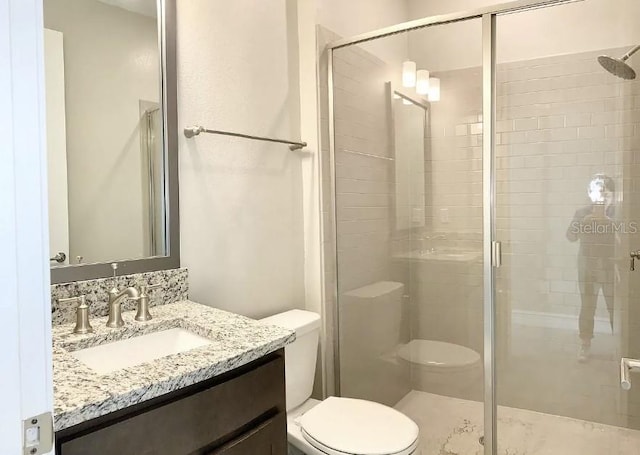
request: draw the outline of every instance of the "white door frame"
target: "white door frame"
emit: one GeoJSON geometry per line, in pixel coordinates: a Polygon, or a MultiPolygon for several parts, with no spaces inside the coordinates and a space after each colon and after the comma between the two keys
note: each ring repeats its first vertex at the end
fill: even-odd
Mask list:
{"type": "Polygon", "coordinates": [[[0,0],[0,344],[2,348],[0,380],[0,453],[10,455],[22,454],[22,420],[53,410],[51,327],[48,250],[47,177],[46,153],[42,0],[0,0]]]}

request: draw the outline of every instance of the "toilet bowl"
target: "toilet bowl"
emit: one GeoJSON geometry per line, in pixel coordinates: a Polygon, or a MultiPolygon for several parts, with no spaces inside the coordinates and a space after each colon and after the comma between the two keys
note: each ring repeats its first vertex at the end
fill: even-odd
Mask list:
{"type": "Polygon", "coordinates": [[[409,417],[390,407],[372,401],[338,397],[330,397],[322,401],[310,398],[314,380],[320,322],[319,316],[311,312],[300,310],[292,310],[263,319],[263,323],[284,327],[296,331],[296,340],[285,348],[285,372],[287,399],[288,441],[300,453],[307,455],[417,455],[419,431],[417,425],[409,417]]]}
{"type": "Polygon", "coordinates": [[[378,454],[393,455],[417,455],[418,437],[418,429],[408,417],[393,409],[372,401],[330,397],[323,401],[309,399],[299,407],[288,412],[287,419],[288,443],[296,449],[298,454],[313,455],[378,454]]]}
{"type": "Polygon", "coordinates": [[[400,346],[397,353],[400,360],[409,363],[412,380],[412,388],[433,393],[464,398],[471,398],[482,389],[482,363],[480,354],[470,348],[451,343],[433,340],[415,339],[408,343],[400,346]]]}

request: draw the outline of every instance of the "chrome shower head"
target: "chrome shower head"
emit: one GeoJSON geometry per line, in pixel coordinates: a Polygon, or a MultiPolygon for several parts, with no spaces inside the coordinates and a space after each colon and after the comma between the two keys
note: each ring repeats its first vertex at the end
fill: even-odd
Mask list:
{"type": "Polygon", "coordinates": [[[636,78],[636,73],[626,62],[631,56],[640,49],[640,45],[633,48],[623,56],[620,58],[615,58],[604,55],[598,56],[598,61],[602,67],[610,73],[623,79],[631,80],[636,78]]]}
{"type": "Polygon", "coordinates": [[[627,80],[631,80],[636,78],[636,74],[634,70],[623,60],[603,55],[598,57],[598,61],[603,68],[613,75],[627,80]]]}

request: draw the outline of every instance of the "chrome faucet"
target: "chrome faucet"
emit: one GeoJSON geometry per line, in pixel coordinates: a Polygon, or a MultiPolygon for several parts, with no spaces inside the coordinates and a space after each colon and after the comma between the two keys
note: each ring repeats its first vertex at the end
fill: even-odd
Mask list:
{"type": "Polygon", "coordinates": [[[434,253],[435,249],[433,241],[438,240],[446,240],[446,236],[441,234],[437,235],[430,236],[428,235],[424,235],[421,240],[421,246],[420,253],[423,254],[434,253]]]}
{"type": "Polygon", "coordinates": [[[109,308],[108,320],[106,324],[107,327],[115,328],[122,327],[124,324],[122,317],[121,303],[127,298],[138,300],[140,299],[140,294],[137,288],[133,287],[129,287],[119,292],[115,285],[109,292],[108,308],[109,308]]]}

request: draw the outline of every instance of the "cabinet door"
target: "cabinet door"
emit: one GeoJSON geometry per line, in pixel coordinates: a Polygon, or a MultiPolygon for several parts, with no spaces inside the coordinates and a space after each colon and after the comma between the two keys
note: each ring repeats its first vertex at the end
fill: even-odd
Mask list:
{"type": "Polygon", "coordinates": [[[205,455],[284,455],[287,453],[286,430],[286,414],[281,412],[254,428],[246,432],[224,445],[212,451],[205,452],[205,455]]]}
{"type": "MultiPolygon", "coordinates": [[[[101,428],[85,431],[60,442],[58,455],[174,455],[201,454],[204,447],[209,447],[216,441],[223,441],[252,422],[260,423],[266,416],[285,410],[284,359],[280,356],[273,360],[232,379],[207,389],[131,416],[101,428]]],[[[286,440],[286,422],[282,437],[286,440]]]]}

